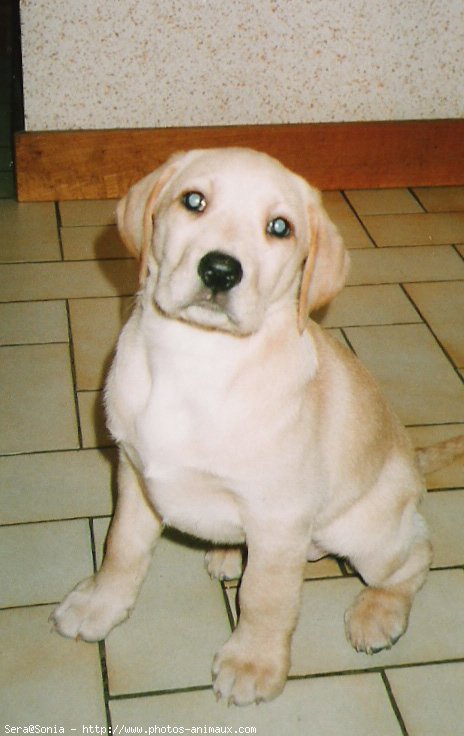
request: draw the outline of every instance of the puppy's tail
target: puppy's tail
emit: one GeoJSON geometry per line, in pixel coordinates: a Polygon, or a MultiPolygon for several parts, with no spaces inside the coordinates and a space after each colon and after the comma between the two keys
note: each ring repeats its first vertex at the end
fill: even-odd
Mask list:
{"type": "Polygon", "coordinates": [[[433,472],[452,463],[458,457],[464,454],[464,434],[428,447],[416,449],[416,458],[420,471],[425,475],[433,472]]]}

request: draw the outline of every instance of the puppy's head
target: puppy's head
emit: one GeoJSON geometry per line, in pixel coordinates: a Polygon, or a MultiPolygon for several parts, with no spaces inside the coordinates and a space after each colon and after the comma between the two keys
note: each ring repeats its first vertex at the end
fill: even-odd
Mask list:
{"type": "Polygon", "coordinates": [[[310,312],[330,301],[343,286],[348,266],[348,257],[340,237],[322,207],[319,193],[301,178],[267,155],[246,149],[226,148],[194,151],[174,155],[165,164],[133,186],[117,207],[117,216],[120,232],[129,250],[140,259],[140,285],[149,291],[155,304],[165,315],[201,326],[246,335],[258,330],[267,314],[284,306],[294,308],[300,331],[304,328],[310,312]]]}

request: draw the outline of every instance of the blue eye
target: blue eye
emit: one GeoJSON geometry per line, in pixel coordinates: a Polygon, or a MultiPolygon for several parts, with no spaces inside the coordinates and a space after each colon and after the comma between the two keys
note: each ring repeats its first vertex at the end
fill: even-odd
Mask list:
{"type": "Polygon", "coordinates": [[[290,224],[286,219],[281,217],[277,217],[269,222],[267,226],[266,231],[269,235],[280,238],[285,238],[289,237],[292,233],[292,228],[290,224]]]}
{"type": "Polygon", "coordinates": [[[203,212],[206,207],[206,200],[204,196],[201,192],[193,191],[184,194],[182,198],[182,202],[186,208],[190,211],[195,212],[203,212]]]}

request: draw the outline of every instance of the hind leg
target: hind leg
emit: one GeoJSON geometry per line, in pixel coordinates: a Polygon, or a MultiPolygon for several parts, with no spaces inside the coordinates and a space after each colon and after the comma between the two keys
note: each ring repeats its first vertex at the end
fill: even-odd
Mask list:
{"type": "Polygon", "coordinates": [[[353,563],[367,584],[367,588],[359,594],[345,615],[345,628],[347,637],[357,651],[371,654],[391,647],[406,630],[414,597],[424,583],[431,561],[431,548],[425,523],[417,511],[409,509],[405,514],[400,524],[400,530],[390,544],[384,539],[379,540],[379,549],[368,548],[354,553],[351,557],[353,563]]]}

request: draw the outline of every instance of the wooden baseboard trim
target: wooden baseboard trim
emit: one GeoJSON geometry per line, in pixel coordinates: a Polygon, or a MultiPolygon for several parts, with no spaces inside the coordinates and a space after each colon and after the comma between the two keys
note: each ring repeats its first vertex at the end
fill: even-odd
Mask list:
{"type": "Polygon", "coordinates": [[[217,146],[247,146],[268,152],[323,190],[452,185],[464,184],[464,120],[433,120],[354,123],[141,129],[17,133],[15,139],[18,201],[40,201],[117,198],[123,195],[131,184],[155,168],[174,151],[217,146]]]}

